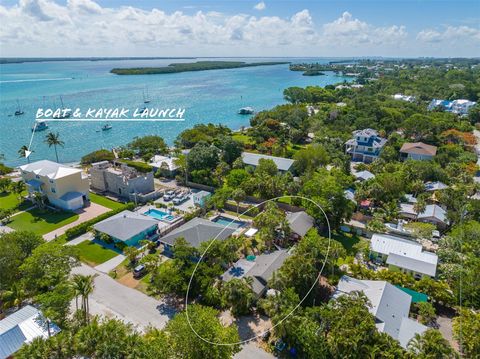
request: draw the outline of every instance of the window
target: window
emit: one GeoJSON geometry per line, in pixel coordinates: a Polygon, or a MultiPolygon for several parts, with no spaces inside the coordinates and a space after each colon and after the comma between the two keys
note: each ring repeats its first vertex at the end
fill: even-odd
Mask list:
{"type": "Polygon", "coordinates": [[[38,175],[36,175],[36,179],[40,179],[40,176],[38,175]]]}
{"type": "Polygon", "coordinates": [[[52,193],[56,193],[55,187],[54,189],[52,186],[51,191],[52,193]]]}
{"type": "Polygon", "coordinates": [[[51,179],[48,181],[53,184],[55,182],[53,181],[55,180],[51,179]]]}

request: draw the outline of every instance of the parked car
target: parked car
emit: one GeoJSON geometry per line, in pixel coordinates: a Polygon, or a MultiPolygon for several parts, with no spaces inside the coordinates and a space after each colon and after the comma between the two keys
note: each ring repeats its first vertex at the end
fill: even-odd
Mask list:
{"type": "Polygon", "coordinates": [[[167,194],[164,195],[163,199],[166,203],[167,202],[173,199],[174,197],[174,195],[171,195],[167,193],[167,194]]]}
{"type": "Polygon", "coordinates": [[[173,204],[178,205],[186,201],[187,199],[187,197],[182,196],[180,197],[175,197],[173,200],[173,204]]]}
{"type": "Polygon", "coordinates": [[[136,266],[133,271],[133,277],[137,279],[142,277],[142,276],[146,274],[146,267],[142,264],[137,266],[136,266]]]}

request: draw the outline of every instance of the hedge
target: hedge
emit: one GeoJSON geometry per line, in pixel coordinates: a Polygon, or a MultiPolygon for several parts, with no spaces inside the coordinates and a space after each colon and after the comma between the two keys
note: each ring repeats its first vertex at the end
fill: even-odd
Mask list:
{"type": "Polygon", "coordinates": [[[65,232],[66,240],[70,240],[89,231],[90,227],[99,222],[104,220],[125,210],[132,210],[135,208],[135,204],[130,202],[121,207],[102,214],[94,218],[89,220],[69,229],[65,232]]]}
{"type": "Polygon", "coordinates": [[[120,162],[124,163],[130,167],[134,168],[135,169],[139,172],[144,173],[148,173],[153,171],[153,167],[143,162],[135,161],[123,160],[120,162]]]}

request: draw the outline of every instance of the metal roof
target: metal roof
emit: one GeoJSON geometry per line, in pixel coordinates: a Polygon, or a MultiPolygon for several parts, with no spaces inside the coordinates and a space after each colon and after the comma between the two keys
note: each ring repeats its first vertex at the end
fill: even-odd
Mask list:
{"type": "Polygon", "coordinates": [[[57,179],[71,175],[71,174],[80,173],[82,172],[82,170],[63,165],[52,161],[46,160],[39,161],[24,165],[19,167],[22,171],[34,173],[36,175],[47,177],[51,179],[57,179]]]}
{"type": "Polygon", "coordinates": [[[126,210],[93,225],[94,229],[123,241],[127,241],[136,235],[154,226],[158,225],[158,222],[154,219],[144,215],[126,210]]]}
{"type": "Polygon", "coordinates": [[[390,265],[394,265],[398,267],[414,271],[415,272],[425,274],[434,277],[436,274],[436,263],[431,263],[413,258],[397,254],[392,253],[388,255],[386,263],[390,265]]]}
{"type": "Polygon", "coordinates": [[[242,152],[242,159],[245,164],[254,166],[258,166],[260,159],[272,160],[280,171],[288,171],[293,164],[294,160],[286,158],[259,154],[246,152],[242,152]]]}
{"type": "Polygon", "coordinates": [[[286,219],[289,224],[290,229],[295,233],[302,237],[308,232],[308,230],[312,228],[314,224],[314,219],[304,211],[292,213],[287,214],[286,219]]]}

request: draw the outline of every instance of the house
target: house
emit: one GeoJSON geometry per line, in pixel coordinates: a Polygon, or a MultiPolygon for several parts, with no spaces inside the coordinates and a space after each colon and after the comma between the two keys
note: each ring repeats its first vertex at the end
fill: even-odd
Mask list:
{"type": "Polygon", "coordinates": [[[223,240],[227,238],[235,232],[236,228],[229,228],[214,222],[201,218],[195,218],[175,229],[158,240],[164,245],[164,248],[167,253],[171,252],[177,238],[184,238],[192,247],[199,248],[200,244],[215,238],[218,240],[223,240]]]}
{"type": "Polygon", "coordinates": [[[194,205],[201,207],[205,207],[206,204],[208,200],[211,196],[212,195],[211,192],[205,191],[204,190],[197,192],[193,193],[192,197],[194,205]]]}
{"type": "Polygon", "coordinates": [[[375,324],[378,331],[389,334],[393,338],[398,340],[403,348],[407,348],[409,341],[417,334],[421,334],[427,330],[427,327],[414,320],[409,318],[410,307],[412,301],[412,297],[404,291],[385,281],[367,280],[363,280],[352,278],[348,276],[342,276],[333,297],[335,299],[341,296],[355,292],[362,292],[368,299],[371,305],[368,309],[371,314],[375,317],[375,324]]]}
{"type": "Polygon", "coordinates": [[[294,160],[286,158],[259,154],[255,153],[243,152],[241,156],[244,164],[250,166],[257,167],[259,163],[260,159],[272,160],[276,165],[278,170],[282,172],[290,171],[294,162],[294,160]]]}
{"type": "Polygon", "coordinates": [[[401,94],[396,94],[391,97],[396,100],[400,100],[408,102],[413,102],[417,99],[413,96],[409,96],[401,94]]]}
{"type": "Polygon", "coordinates": [[[239,279],[248,277],[253,279],[252,289],[259,298],[264,295],[267,289],[267,283],[272,277],[274,272],[278,270],[289,256],[289,251],[282,249],[266,254],[257,255],[254,260],[240,259],[221,276],[223,281],[227,282],[235,278],[239,279]]]}
{"type": "Polygon", "coordinates": [[[425,190],[429,192],[437,191],[442,190],[447,188],[449,187],[445,184],[441,182],[437,181],[438,182],[429,182],[425,183],[425,190]]]}
{"type": "Polygon", "coordinates": [[[386,139],[382,138],[378,135],[378,132],[372,129],[366,129],[362,130],[358,130],[353,132],[353,138],[349,140],[345,143],[346,147],[345,152],[350,155],[353,161],[360,161],[366,163],[370,163],[377,159],[387,141],[386,139]]]}
{"type": "Polygon", "coordinates": [[[401,148],[400,152],[402,159],[425,160],[431,160],[435,156],[437,151],[437,147],[420,142],[414,143],[404,143],[401,148]]]}
{"type": "Polygon", "coordinates": [[[171,177],[175,176],[176,173],[179,167],[179,166],[174,163],[177,159],[176,157],[164,156],[158,155],[154,155],[156,156],[152,157],[151,162],[148,164],[153,167],[155,173],[159,170],[161,170],[165,172],[165,176],[171,177]]]}
{"type": "Polygon", "coordinates": [[[375,177],[376,176],[372,173],[366,170],[362,171],[353,173],[354,177],[356,177],[357,180],[362,182],[370,179],[374,179],[375,177]]]}
{"type": "Polygon", "coordinates": [[[36,161],[19,167],[23,181],[25,182],[28,190],[28,195],[31,199],[35,193],[39,193],[47,198],[51,205],[66,210],[76,210],[83,207],[88,203],[89,195],[89,185],[88,178],[83,174],[81,169],[74,168],[51,161],[47,160],[36,161]]]}
{"type": "Polygon", "coordinates": [[[93,225],[95,231],[109,235],[112,240],[117,243],[122,242],[129,246],[136,246],[142,239],[149,239],[153,240],[157,238],[158,226],[158,221],[148,216],[126,210],[93,225]]]}
{"type": "Polygon", "coordinates": [[[309,215],[304,211],[299,211],[301,212],[289,213],[285,216],[288,223],[290,229],[293,236],[298,239],[304,237],[309,230],[314,226],[314,218],[309,215]]]}
{"type": "Polygon", "coordinates": [[[413,241],[391,235],[377,233],[372,235],[370,246],[370,257],[375,261],[387,264],[390,270],[395,271],[400,271],[411,275],[418,279],[422,277],[435,277],[438,260],[437,255],[431,252],[423,251],[422,245],[413,241]]]}
{"type": "Polygon", "coordinates": [[[466,115],[472,107],[478,103],[464,99],[458,99],[453,101],[433,99],[428,106],[428,110],[432,110],[439,109],[445,111],[454,113],[460,115],[466,115]]]}
{"type": "Polygon", "coordinates": [[[135,169],[124,164],[120,164],[120,166],[116,166],[107,161],[93,163],[90,169],[91,188],[101,192],[109,192],[127,200],[144,202],[158,198],[161,195],[154,189],[154,177],[152,172],[144,173],[140,173],[135,169]]]}
{"type": "Polygon", "coordinates": [[[417,215],[417,220],[421,222],[429,223],[434,224],[437,228],[442,229],[446,228],[448,226],[448,222],[445,210],[441,207],[435,204],[430,204],[425,207],[425,210],[417,215]]]}
{"type": "Polygon", "coordinates": [[[427,108],[430,111],[436,110],[451,111],[452,107],[452,101],[446,100],[432,99],[427,108]]]}
{"type": "Polygon", "coordinates": [[[25,344],[31,343],[36,338],[47,338],[58,333],[60,330],[57,326],[42,315],[41,311],[30,305],[27,305],[13,313],[0,321],[0,359],[10,358],[25,344]]]}

